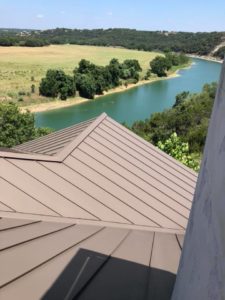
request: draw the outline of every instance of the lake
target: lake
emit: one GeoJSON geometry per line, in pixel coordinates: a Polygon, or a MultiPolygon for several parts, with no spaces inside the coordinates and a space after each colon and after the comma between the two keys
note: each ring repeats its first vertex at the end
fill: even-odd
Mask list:
{"type": "Polygon", "coordinates": [[[200,92],[204,84],[218,81],[222,65],[219,63],[198,59],[193,59],[193,65],[188,69],[179,70],[179,77],[169,79],[151,83],[119,93],[109,95],[77,105],[55,110],[37,113],[35,115],[36,126],[41,127],[50,127],[56,129],[61,129],[97,116],[103,112],[105,112],[111,117],[117,121],[121,122],[125,122],[130,125],[137,120],[143,120],[147,118],[154,112],[160,112],[170,107],[174,104],[176,95],[184,91],[189,91],[193,93],[200,92]]]}

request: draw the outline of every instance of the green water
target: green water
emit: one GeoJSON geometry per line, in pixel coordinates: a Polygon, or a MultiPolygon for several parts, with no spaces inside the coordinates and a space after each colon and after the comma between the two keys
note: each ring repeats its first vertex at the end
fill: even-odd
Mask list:
{"type": "Polygon", "coordinates": [[[167,108],[171,107],[175,101],[175,96],[182,91],[199,92],[205,83],[210,83],[214,81],[218,81],[221,68],[221,64],[214,62],[207,61],[199,59],[193,59],[193,64],[191,68],[182,70],[179,71],[180,77],[170,79],[156,82],[142,86],[120,93],[118,93],[102,97],[96,100],[92,100],[88,102],[69,107],[36,114],[36,125],[39,126],[50,127],[56,129],[60,129],[94,117],[104,112],[119,122],[125,122],[130,125],[137,120],[142,120],[149,117],[153,112],[160,112],[167,108]]]}

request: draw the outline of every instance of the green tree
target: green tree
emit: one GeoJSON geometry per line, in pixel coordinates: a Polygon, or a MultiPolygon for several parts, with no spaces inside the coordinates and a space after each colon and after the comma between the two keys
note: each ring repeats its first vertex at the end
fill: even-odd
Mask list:
{"type": "Polygon", "coordinates": [[[133,69],[137,72],[141,72],[142,70],[142,69],[140,65],[138,60],[134,59],[128,59],[123,62],[123,66],[128,69],[135,68],[133,69]]]}
{"type": "Polygon", "coordinates": [[[108,67],[108,70],[111,76],[111,77],[112,83],[111,81],[112,87],[114,87],[118,86],[120,82],[121,70],[121,66],[118,60],[114,58],[115,59],[112,59],[107,67],[108,67]]]}
{"type": "Polygon", "coordinates": [[[77,69],[78,73],[82,74],[86,74],[90,72],[94,72],[93,71],[95,67],[96,66],[89,61],[85,59],[82,59],[79,63],[79,65],[77,69]]]}
{"type": "Polygon", "coordinates": [[[48,97],[57,98],[58,96],[61,100],[65,100],[69,97],[73,97],[76,93],[76,89],[75,84],[73,77],[66,75],[64,71],[60,70],[48,70],[46,74],[46,77],[42,79],[40,84],[39,91],[41,95],[48,97]]]}
{"type": "Polygon", "coordinates": [[[167,76],[166,71],[168,71],[171,66],[171,65],[166,58],[161,56],[158,56],[150,62],[150,65],[152,73],[156,74],[158,77],[162,77],[167,76]]]}
{"type": "Polygon", "coordinates": [[[2,103],[0,106],[0,147],[11,147],[33,139],[42,136],[51,132],[51,130],[46,128],[42,128],[40,129],[35,127],[34,115],[28,111],[25,113],[21,113],[16,105],[12,103],[2,103]]]}
{"type": "Polygon", "coordinates": [[[179,105],[185,100],[186,100],[190,93],[191,92],[185,91],[177,95],[176,96],[176,100],[174,106],[173,104],[173,108],[174,108],[179,105]]]}
{"type": "Polygon", "coordinates": [[[165,142],[160,141],[157,143],[157,147],[171,156],[178,160],[182,163],[188,167],[192,168],[193,170],[198,171],[200,167],[198,162],[191,157],[189,150],[189,146],[187,142],[183,142],[177,135],[178,134],[174,133],[169,137],[170,138],[164,141],[165,142]]]}
{"type": "Polygon", "coordinates": [[[144,75],[144,80],[148,80],[151,76],[151,70],[149,70],[151,69],[147,70],[145,77],[144,75]]]}
{"type": "Polygon", "coordinates": [[[93,99],[96,93],[96,87],[95,82],[92,76],[88,74],[86,75],[82,75],[79,79],[78,89],[81,97],[87,98],[89,99],[93,99]]]}

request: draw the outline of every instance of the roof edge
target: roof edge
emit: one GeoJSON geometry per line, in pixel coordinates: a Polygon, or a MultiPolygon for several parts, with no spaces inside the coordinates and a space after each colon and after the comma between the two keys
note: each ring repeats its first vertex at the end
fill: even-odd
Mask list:
{"type": "Polygon", "coordinates": [[[127,224],[110,222],[104,221],[80,219],[76,218],[59,217],[55,216],[49,216],[37,215],[26,213],[26,214],[18,212],[8,212],[0,211],[0,217],[2,218],[15,219],[27,220],[36,221],[42,221],[56,223],[72,224],[83,225],[99,226],[124,229],[138,230],[154,232],[173,234],[185,234],[185,229],[177,229],[165,228],[150,226],[141,225],[127,224]]]}
{"type": "Polygon", "coordinates": [[[56,162],[60,162],[59,158],[56,155],[54,158],[54,156],[39,154],[24,153],[18,152],[19,153],[8,152],[0,151],[0,158],[20,159],[25,160],[42,161],[56,162]]]}

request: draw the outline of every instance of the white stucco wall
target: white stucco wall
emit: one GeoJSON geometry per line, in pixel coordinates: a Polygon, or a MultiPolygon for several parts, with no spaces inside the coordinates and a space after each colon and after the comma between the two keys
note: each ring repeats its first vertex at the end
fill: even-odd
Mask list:
{"type": "Polygon", "coordinates": [[[223,66],[219,85],[209,128],[204,154],[204,156],[198,181],[191,213],[185,239],[180,265],[172,299],[175,300],[219,300],[225,299],[225,62],[223,66]]]}

